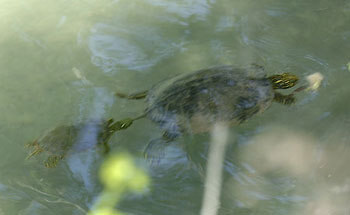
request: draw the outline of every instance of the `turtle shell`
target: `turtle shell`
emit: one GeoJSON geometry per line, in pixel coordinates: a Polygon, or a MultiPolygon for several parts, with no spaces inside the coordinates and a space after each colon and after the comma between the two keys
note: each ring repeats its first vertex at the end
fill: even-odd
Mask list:
{"type": "Polygon", "coordinates": [[[257,65],[251,65],[251,66],[240,68],[233,66],[219,66],[202,70],[189,74],[180,75],[162,82],[154,86],[148,94],[147,99],[148,107],[145,112],[150,119],[160,125],[168,134],[178,135],[184,132],[200,133],[208,131],[212,126],[216,122],[226,123],[230,125],[236,125],[251,117],[255,114],[264,111],[271,103],[274,97],[274,91],[270,82],[266,77],[266,75],[262,67],[257,65]]]}
{"type": "Polygon", "coordinates": [[[41,153],[44,152],[49,155],[48,160],[45,164],[48,167],[54,167],[57,163],[57,161],[64,158],[68,154],[72,153],[81,152],[87,149],[92,148],[99,143],[107,142],[110,137],[114,132],[110,132],[110,126],[113,121],[110,120],[106,121],[97,120],[93,120],[85,123],[81,123],[72,125],[63,125],[59,126],[47,131],[40,137],[26,146],[30,147],[32,149],[28,158],[41,153]]]}
{"type": "Polygon", "coordinates": [[[71,150],[76,152],[80,152],[93,147],[98,144],[98,137],[100,132],[102,128],[102,123],[97,121],[92,121],[87,123],[81,123],[73,125],[65,125],[59,126],[51,130],[40,138],[38,142],[42,146],[44,150],[49,152],[63,154],[68,151],[71,150]]]}

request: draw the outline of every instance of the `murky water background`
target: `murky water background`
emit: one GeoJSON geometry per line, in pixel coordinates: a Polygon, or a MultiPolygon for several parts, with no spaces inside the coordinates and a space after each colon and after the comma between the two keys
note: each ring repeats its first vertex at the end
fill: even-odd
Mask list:
{"type": "MultiPolygon", "coordinates": [[[[39,159],[24,160],[27,155],[24,145],[38,137],[46,130],[62,124],[69,124],[91,119],[123,118],[140,114],[146,105],[141,101],[130,101],[114,98],[114,91],[133,92],[147,89],[159,81],[171,76],[215,65],[226,64],[243,65],[253,63],[264,65],[269,74],[280,72],[292,72],[302,77],[315,72],[323,73],[325,80],[317,93],[299,93],[297,104],[288,108],[276,103],[263,114],[236,128],[230,129],[234,137],[226,153],[223,189],[219,214],[272,214],[343,215],[350,214],[350,137],[349,86],[350,74],[346,65],[350,60],[350,2],[345,0],[327,1],[323,0],[293,1],[184,0],[180,1],[151,0],[53,1],[33,0],[21,1],[0,0],[0,131],[0,215],[11,214],[87,214],[102,189],[97,177],[97,171],[104,158],[97,148],[70,155],[56,169],[46,169],[39,159]]],[[[117,207],[128,214],[199,214],[203,191],[203,170],[205,166],[209,135],[196,135],[181,138],[173,145],[167,148],[165,157],[159,165],[150,167],[152,186],[149,193],[141,195],[128,194],[117,207]]],[[[117,133],[111,141],[113,151],[127,150],[139,161],[143,162],[142,151],[149,140],[161,135],[161,131],[151,122],[145,119],[137,122],[128,130],[117,133]]]]}

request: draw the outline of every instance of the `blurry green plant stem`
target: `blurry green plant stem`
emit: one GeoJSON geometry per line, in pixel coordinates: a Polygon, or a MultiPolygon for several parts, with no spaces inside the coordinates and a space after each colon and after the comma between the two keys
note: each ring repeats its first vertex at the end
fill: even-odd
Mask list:
{"type": "Polygon", "coordinates": [[[211,140],[208,153],[208,157],[205,182],[204,192],[201,211],[200,214],[203,215],[217,215],[220,204],[220,196],[221,192],[222,176],[224,161],[225,153],[228,141],[228,126],[223,123],[216,123],[212,129],[211,136],[211,140]]]}
{"type": "Polygon", "coordinates": [[[118,214],[119,213],[118,211],[114,209],[117,204],[121,198],[123,192],[119,192],[106,190],[103,190],[101,194],[99,195],[98,199],[95,203],[93,207],[93,210],[88,214],[91,215],[101,215],[96,212],[104,211],[108,210],[109,211],[114,211],[118,214]]]}
{"type": "Polygon", "coordinates": [[[127,153],[120,153],[116,155],[111,155],[102,165],[100,169],[99,174],[100,180],[104,187],[104,189],[93,206],[93,208],[88,215],[118,215],[122,213],[114,209],[122,197],[125,193],[130,191],[132,192],[141,193],[145,191],[149,184],[149,179],[147,174],[140,168],[136,166],[134,162],[132,157],[127,153]]]}

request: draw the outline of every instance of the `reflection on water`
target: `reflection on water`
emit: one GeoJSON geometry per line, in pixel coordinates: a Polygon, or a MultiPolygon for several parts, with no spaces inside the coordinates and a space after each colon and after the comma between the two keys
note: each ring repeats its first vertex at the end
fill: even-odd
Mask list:
{"type": "MultiPolygon", "coordinates": [[[[349,23],[350,3],[344,0],[328,1],[293,1],[289,2],[273,0],[254,1],[204,0],[179,1],[149,0],[57,1],[49,3],[42,0],[17,1],[3,0],[0,4],[0,87],[1,148],[0,153],[0,214],[86,214],[91,208],[102,188],[96,175],[104,158],[95,148],[68,156],[56,169],[47,169],[37,160],[24,161],[27,153],[23,147],[48,129],[61,125],[73,124],[90,119],[118,119],[139,115],[145,107],[142,102],[118,99],[113,96],[115,91],[136,92],[148,89],[157,82],[174,75],[222,64],[232,64],[243,65],[253,63],[264,65],[269,74],[287,72],[295,73],[302,78],[318,71],[324,76],[325,80],[317,93],[299,93],[297,105],[288,108],[275,103],[263,114],[231,130],[236,138],[231,140],[226,153],[221,200],[219,214],[309,214],[313,215],[334,214],[349,215],[350,175],[348,166],[350,154],[348,129],[350,125],[348,95],[350,35],[349,23]]],[[[118,209],[133,214],[196,214],[200,211],[209,135],[187,135],[166,149],[166,156],[159,165],[150,167],[152,185],[150,193],[137,196],[131,193],[119,204],[118,209]]],[[[120,132],[111,139],[112,151],[126,150],[143,162],[142,151],[148,140],[161,136],[161,131],[148,120],[140,120],[130,129],[120,132]]]]}

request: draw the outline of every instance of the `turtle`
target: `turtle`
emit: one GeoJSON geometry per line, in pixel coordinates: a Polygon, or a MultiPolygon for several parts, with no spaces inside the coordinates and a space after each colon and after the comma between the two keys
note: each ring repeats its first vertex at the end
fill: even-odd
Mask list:
{"type": "Polygon", "coordinates": [[[119,98],[132,99],[146,99],[147,107],[140,116],[123,120],[130,126],[135,120],[146,117],[160,126],[164,131],[162,137],[150,141],[147,145],[144,151],[145,158],[154,146],[160,147],[160,144],[169,143],[182,134],[188,132],[195,134],[209,131],[215,123],[220,122],[231,126],[240,124],[247,120],[256,114],[264,112],[271,104],[274,101],[286,105],[292,105],[296,100],[294,94],[297,90],[285,96],[276,90],[281,89],[288,89],[295,86],[299,79],[296,75],[285,73],[267,76],[263,66],[253,64],[243,67],[239,67],[232,65],[223,65],[199,70],[191,73],[179,75],[169,79],[162,81],[155,85],[149,90],[131,94],[127,94],[118,92],[114,94],[119,98]]]}
{"type": "Polygon", "coordinates": [[[295,86],[299,79],[296,75],[287,73],[272,75],[267,77],[263,67],[255,64],[244,67],[238,67],[231,65],[226,65],[213,67],[186,74],[179,75],[169,79],[162,81],[155,85],[149,90],[131,94],[115,93],[116,97],[136,100],[146,99],[147,107],[142,114],[134,118],[128,118],[118,121],[111,119],[105,121],[94,120],[89,122],[72,125],[62,125],[48,131],[39,138],[26,145],[33,149],[27,159],[46,151],[49,155],[44,164],[49,168],[55,167],[60,160],[64,159],[69,152],[81,151],[96,145],[103,145],[104,152],[108,154],[109,148],[108,142],[116,131],[126,129],[139,119],[146,117],[160,126],[164,131],[162,137],[150,141],[143,150],[146,158],[155,146],[160,152],[166,144],[171,142],[184,133],[200,133],[209,131],[214,124],[218,122],[225,123],[229,125],[238,125],[255,115],[267,109],[273,101],[287,105],[295,102],[294,93],[303,89],[299,88],[289,95],[283,95],[275,90],[280,89],[287,89],[295,86]]]}
{"type": "Polygon", "coordinates": [[[110,149],[108,143],[115,131],[123,129],[129,126],[130,119],[126,119],[126,121],[121,121],[115,122],[112,118],[108,120],[92,120],[82,123],[70,125],[62,125],[49,130],[35,140],[26,145],[28,147],[32,149],[27,158],[28,159],[45,151],[49,155],[47,159],[44,163],[45,167],[50,168],[54,167],[71,152],[79,152],[92,147],[99,145],[103,147],[103,152],[108,153],[110,149]]]}

